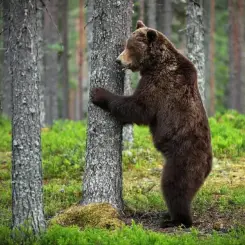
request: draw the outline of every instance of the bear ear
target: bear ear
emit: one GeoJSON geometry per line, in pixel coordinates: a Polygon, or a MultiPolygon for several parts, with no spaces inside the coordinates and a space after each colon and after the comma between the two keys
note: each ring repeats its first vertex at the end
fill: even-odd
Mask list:
{"type": "Polygon", "coordinates": [[[150,28],[147,32],[147,38],[149,42],[152,42],[156,40],[157,38],[157,32],[155,30],[151,29],[150,28]]]}
{"type": "Polygon", "coordinates": [[[140,20],[138,20],[136,25],[136,29],[143,28],[141,27],[146,27],[144,23],[140,20]]]}

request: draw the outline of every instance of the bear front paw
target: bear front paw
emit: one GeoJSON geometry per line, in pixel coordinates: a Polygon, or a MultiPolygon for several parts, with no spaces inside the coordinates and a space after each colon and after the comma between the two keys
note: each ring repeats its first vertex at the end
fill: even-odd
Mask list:
{"type": "Polygon", "coordinates": [[[106,110],[107,108],[108,110],[108,101],[107,94],[108,96],[108,91],[102,88],[93,88],[91,92],[91,99],[92,103],[106,110]]]}

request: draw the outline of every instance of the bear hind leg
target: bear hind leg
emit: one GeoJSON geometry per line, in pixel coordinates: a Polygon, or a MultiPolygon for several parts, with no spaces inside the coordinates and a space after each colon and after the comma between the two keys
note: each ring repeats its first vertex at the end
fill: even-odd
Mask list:
{"type": "Polygon", "coordinates": [[[171,219],[169,220],[165,220],[163,219],[160,226],[161,226],[161,228],[171,227],[183,225],[187,228],[191,226],[192,226],[192,219],[190,209],[190,201],[185,198],[178,196],[179,197],[171,198],[166,198],[166,200],[169,212],[171,219]]]}

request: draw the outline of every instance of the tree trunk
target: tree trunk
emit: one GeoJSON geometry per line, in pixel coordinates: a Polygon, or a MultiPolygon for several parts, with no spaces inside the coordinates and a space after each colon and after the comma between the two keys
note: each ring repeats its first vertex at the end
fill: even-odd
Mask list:
{"type": "MultiPolygon", "coordinates": [[[[94,4],[94,0],[87,0],[86,7],[87,5],[87,24],[86,28],[87,32],[86,31],[87,37],[87,60],[88,74],[86,90],[86,107],[87,107],[89,98],[90,79],[91,67],[91,57],[93,38],[93,34],[92,36],[93,28],[93,16],[94,4]]],[[[86,108],[85,112],[87,113],[87,108],[86,108]]]]}
{"type": "Polygon", "coordinates": [[[38,51],[38,58],[37,56],[38,67],[40,78],[39,76],[40,86],[39,92],[40,98],[40,123],[42,128],[45,127],[45,110],[44,93],[45,89],[44,72],[44,55],[43,30],[44,16],[43,12],[44,10],[43,5],[40,0],[37,1],[38,6],[37,11],[37,25],[38,51]]]}
{"type": "MultiPolygon", "coordinates": [[[[122,158],[121,154],[122,148],[122,125],[113,118],[107,113],[89,102],[88,113],[87,145],[86,154],[86,163],[83,184],[83,198],[81,203],[84,204],[104,202],[108,202],[120,210],[123,206],[122,195],[122,158]]],[[[90,88],[99,87],[104,87],[115,93],[122,94],[123,92],[124,73],[121,68],[115,62],[117,57],[122,50],[130,27],[128,25],[132,12],[132,0],[121,1],[107,0],[98,0],[94,2],[94,10],[97,16],[93,22],[93,46],[91,60],[90,88]]]]}
{"type": "Polygon", "coordinates": [[[40,79],[38,68],[38,49],[37,24],[37,1],[33,0],[30,5],[30,0],[9,0],[10,8],[10,28],[9,47],[11,51],[10,64],[12,84],[12,109],[13,113],[12,122],[12,205],[13,227],[17,227],[27,221],[31,223],[32,229],[36,234],[45,228],[43,209],[41,153],[40,124],[40,99],[39,95],[40,79]]]}
{"type": "Polygon", "coordinates": [[[45,51],[44,55],[45,65],[45,76],[44,74],[45,82],[45,104],[46,120],[46,124],[51,125],[53,121],[58,119],[58,101],[57,96],[59,71],[57,51],[58,40],[58,31],[57,27],[58,19],[58,0],[54,0],[50,1],[46,1],[46,4],[49,11],[45,11],[44,20],[44,29],[45,51]]]}
{"type": "MultiPolygon", "coordinates": [[[[4,57],[3,40],[3,35],[1,35],[0,38],[0,65],[1,63],[0,70],[0,117],[1,117],[3,112],[2,111],[2,106],[3,98],[2,100],[3,92],[2,90],[3,86],[3,64],[4,60],[3,55],[4,57]]],[[[3,4],[4,3],[0,2],[0,19],[3,20],[3,4]]],[[[0,26],[0,30],[3,30],[3,23],[1,20],[0,26]]]]}
{"type": "Polygon", "coordinates": [[[144,23],[145,11],[145,1],[143,0],[139,0],[140,8],[140,16],[139,14],[140,21],[141,19],[144,23]]]}
{"type": "Polygon", "coordinates": [[[171,37],[172,27],[172,15],[173,17],[172,8],[172,0],[157,0],[157,7],[156,5],[157,14],[156,19],[157,17],[157,29],[169,38],[171,37]]]}
{"type": "Polygon", "coordinates": [[[62,78],[61,76],[62,82],[62,90],[63,94],[62,99],[62,118],[67,120],[68,116],[68,111],[69,91],[69,79],[68,60],[68,51],[69,53],[68,46],[68,0],[62,0],[61,6],[61,10],[62,16],[61,14],[62,29],[63,49],[61,60],[61,70],[62,78]]]}
{"type": "Polygon", "coordinates": [[[243,112],[243,105],[242,101],[244,96],[242,82],[242,46],[241,48],[242,43],[242,39],[241,26],[243,26],[241,13],[243,12],[243,7],[244,3],[240,0],[228,0],[229,16],[229,45],[230,67],[229,65],[230,71],[230,76],[228,88],[229,94],[229,108],[238,110],[239,112],[243,112]]]}
{"type": "Polygon", "coordinates": [[[187,43],[188,58],[193,62],[197,70],[198,80],[198,86],[201,97],[204,105],[205,105],[205,98],[204,94],[205,82],[205,62],[204,39],[203,16],[203,9],[202,0],[188,0],[187,7],[187,29],[186,33],[187,43]]]}
{"type": "Polygon", "coordinates": [[[78,53],[79,51],[78,58],[79,56],[78,65],[78,83],[77,94],[78,104],[77,102],[78,107],[77,109],[78,115],[77,120],[82,120],[84,116],[83,115],[83,54],[85,47],[84,28],[84,2],[83,0],[79,0],[79,36],[78,53]]]}
{"type": "MultiPolygon", "coordinates": [[[[125,125],[123,128],[123,148],[126,149],[130,149],[132,147],[133,143],[133,125],[125,125]]],[[[127,70],[125,75],[124,84],[124,95],[130,95],[132,94],[131,79],[131,71],[129,70],[127,70]]]]}
{"type": "Polygon", "coordinates": [[[4,114],[10,118],[11,118],[12,113],[11,108],[11,95],[12,91],[10,74],[10,70],[9,60],[12,54],[11,55],[11,50],[9,47],[9,37],[10,33],[9,26],[9,21],[10,16],[9,13],[10,9],[10,5],[9,0],[3,0],[3,31],[4,29],[3,36],[3,41],[4,55],[3,60],[4,58],[3,69],[3,73],[2,94],[2,108],[3,114],[4,114]]]}
{"type": "Polygon", "coordinates": [[[210,58],[209,54],[210,50],[210,21],[211,1],[213,0],[203,1],[204,14],[203,12],[204,31],[204,42],[205,58],[206,56],[205,63],[205,108],[207,108],[207,112],[209,116],[210,114],[210,62],[210,58]]]}
{"type": "Polygon", "coordinates": [[[210,11],[210,38],[209,57],[210,76],[210,108],[209,112],[212,117],[215,113],[215,66],[214,62],[215,52],[215,41],[214,37],[215,33],[215,0],[211,0],[210,11]]]}
{"type": "Polygon", "coordinates": [[[150,28],[154,28],[155,30],[156,26],[156,0],[149,0],[147,1],[148,5],[148,10],[147,14],[148,20],[148,25],[150,28]]]}
{"type": "Polygon", "coordinates": [[[245,5],[244,1],[239,3],[241,4],[240,10],[240,14],[241,22],[240,26],[241,34],[242,44],[241,42],[242,52],[242,62],[241,60],[242,71],[241,75],[242,79],[241,78],[242,86],[242,102],[241,100],[242,106],[242,113],[245,113],[245,79],[245,5]]]}

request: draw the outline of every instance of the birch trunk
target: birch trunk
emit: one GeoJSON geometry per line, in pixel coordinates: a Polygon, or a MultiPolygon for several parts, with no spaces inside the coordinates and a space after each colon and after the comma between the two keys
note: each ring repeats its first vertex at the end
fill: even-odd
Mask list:
{"type": "Polygon", "coordinates": [[[13,227],[18,227],[26,221],[29,221],[34,232],[37,233],[45,228],[43,209],[41,154],[40,123],[40,106],[39,108],[40,99],[39,95],[40,79],[38,68],[38,46],[37,29],[37,1],[33,0],[31,4],[29,0],[9,0],[10,12],[10,28],[9,47],[11,50],[10,64],[13,94],[12,92],[12,109],[13,113],[12,120],[12,203],[13,227]]]}
{"type": "Polygon", "coordinates": [[[205,96],[204,92],[205,88],[205,60],[204,41],[204,37],[203,14],[203,1],[201,0],[188,0],[187,7],[187,29],[186,33],[187,43],[188,58],[193,62],[197,70],[198,80],[198,86],[201,97],[204,105],[205,105],[205,96]]]}
{"type": "MultiPolygon", "coordinates": [[[[82,204],[97,203],[101,203],[106,202],[111,204],[119,210],[123,208],[122,193],[122,125],[113,118],[107,113],[89,102],[88,111],[87,145],[86,154],[86,163],[83,184],[83,195],[82,204]]],[[[93,37],[93,46],[91,60],[90,89],[97,87],[103,87],[118,94],[123,94],[124,71],[115,62],[118,55],[123,49],[126,37],[127,39],[129,18],[131,18],[132,4],[131,0],[118,1],[110,0],[96,0],[94,4],[93,37]]]]}

